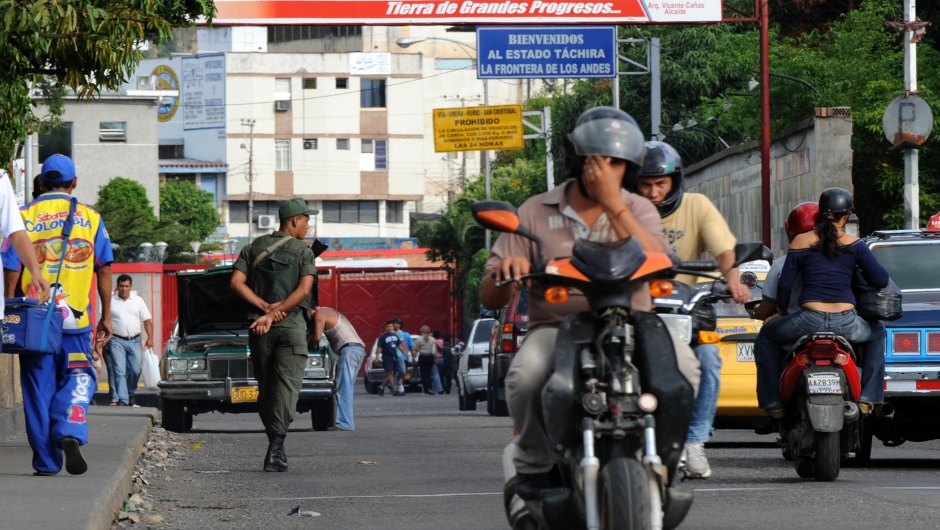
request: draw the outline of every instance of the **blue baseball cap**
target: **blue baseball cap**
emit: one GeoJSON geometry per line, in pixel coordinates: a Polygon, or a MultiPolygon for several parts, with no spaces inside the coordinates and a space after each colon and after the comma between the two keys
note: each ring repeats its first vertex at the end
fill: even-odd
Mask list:
{"type": "Polygon", "coordinates": [[[44,182],[51,183],[66,183],[72,181],[75,177],[75,169],[74,162],[67,156],[60,154],[54,154],[47,158],[42,165],[42,178],[44,182]]]}

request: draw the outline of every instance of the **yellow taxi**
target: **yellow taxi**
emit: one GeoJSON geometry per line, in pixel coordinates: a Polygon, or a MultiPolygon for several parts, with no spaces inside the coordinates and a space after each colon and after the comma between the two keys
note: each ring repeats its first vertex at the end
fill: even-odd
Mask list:
{"type": "MultiPolygon", "coordinates": [[[[767,423],[766,414],[758,406],[756,392],[756,367],[754,359],[754,342],[763,322],[750,318],[743,304],[732,302],[720,302],[715,305],[717,321],[715,331],[719,338],[718,345],[722,362],[720,390],[715,421],[715,428],[731,428],[756,427],[767,423]]],[[[742,264],[739,268],[742,274],[752,273],[761,284],[770,268],[769,262],[764,261],[755,261],[742,264]]],[[[751,300],[760,300],[762,296],[760,287],[751,287],[751,300]]],[[[699,282],[700,288],[710,282],[699,282]]]]}

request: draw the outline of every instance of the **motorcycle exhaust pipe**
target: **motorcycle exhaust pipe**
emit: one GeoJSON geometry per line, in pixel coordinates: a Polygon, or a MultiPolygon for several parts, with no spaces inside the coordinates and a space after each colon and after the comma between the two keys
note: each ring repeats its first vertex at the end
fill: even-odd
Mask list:
{"type": "Polygon", "coordinates": [[[843,402],[843,410],[844,422],[847,424],[852,423],[858,420],[860,413],[858,405],[854,402],[848,401],[843,402]]]}
{"type": "Polygon", "coordinates": [[[599,530],[599,511],[597,487],[597,480],[600,463],[594,452],[594,428],[593,421],[589,418],[584,418],[582,423],[583,431],[583,457],[580,463],[583,481],[586,530],[599,530]]]}
{"type": "Polygon", "coordinates": [[[893,420],[896,410],[894,406],[890,402],[886,402],[875,408],[877,417],[888,421],[893,420]]]}

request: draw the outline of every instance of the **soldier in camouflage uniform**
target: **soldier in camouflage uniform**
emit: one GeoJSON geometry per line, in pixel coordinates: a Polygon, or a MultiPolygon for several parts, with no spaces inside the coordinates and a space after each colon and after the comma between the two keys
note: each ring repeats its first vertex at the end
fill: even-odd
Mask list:
{"type": "Polygon", "coordinates": [[[264,471],[288,471],[284,442],[288,427],[295,412],[307,357],[307,327],[304,313],[310,310],[309,294],[313,288],[316,271],[313,251],[302,241],[308,230],[310,216],[318,212],[309,208],[303,199],[296,198],[283,202],[279,208],[280,226],[278,231],[257,238],[242,250],[234,266],[231,282],[232,288],[255,309],[251,319],[271,314],[273,323],[268,326],[252,325],[249,344],[255,376],[259,384],[258,410],[270,442],[264,461],[264,471]]]}

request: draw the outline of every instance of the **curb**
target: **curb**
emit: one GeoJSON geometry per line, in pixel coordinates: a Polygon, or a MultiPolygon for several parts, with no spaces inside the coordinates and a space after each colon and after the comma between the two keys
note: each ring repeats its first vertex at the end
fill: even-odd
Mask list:
{"type": "Polygon", "coordinates": [[[119,461],[117,469],[110,480],[110,486],[104,488],[92,506],[88,515],[87,526],[88,530],[98,530],[111,527],[114,517],[120,510],[121,506],[132,490],[131,477],[141,455],[145,443],[157,419],[157,411],[143,413],[138,416],[149,418],[149,420],[135,437],[129,441],[119,461]]]}
{"type": "Polygon", "coordinates": [[[19,432],[25,432],[25,422],[22,410],[22,404],[9,408],[0,408],[0,440],[5,440],[13,436],[19,432]]]}

